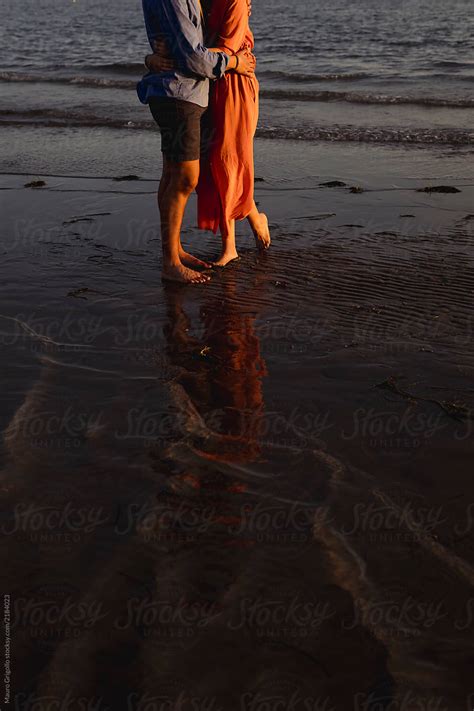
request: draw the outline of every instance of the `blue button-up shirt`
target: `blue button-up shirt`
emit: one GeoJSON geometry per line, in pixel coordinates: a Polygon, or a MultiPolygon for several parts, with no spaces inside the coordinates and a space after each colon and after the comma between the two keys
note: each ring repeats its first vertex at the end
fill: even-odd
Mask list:
{"type": "Polygon", "coordinates": [[[202,18],[199,0],[142,0],[146,29],[151,48],[154,40],[160,37],[165,38],[179,69],[158,74],[150,73],[144,76],[137,86],[138,97],[142,103],[147,103],[151,97],[170,97],[190,102],[206,108],[209,100],[209,79],[219,79],[224,75],[229,59],[227,54],[212,52],[205,48],[204,41],[202,18]]]}

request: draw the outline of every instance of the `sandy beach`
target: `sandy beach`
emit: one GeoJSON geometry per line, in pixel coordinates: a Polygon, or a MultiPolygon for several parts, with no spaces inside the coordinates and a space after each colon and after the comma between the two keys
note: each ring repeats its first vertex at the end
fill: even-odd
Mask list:
{"type": "MultiPolygon", "coordinates": [[[[261,139],[257,144],[257,199],[271,217],[273,247],[259,256],[243,226],[240,233],[241,261],[214,274],[209,286],[171,287],[161,283],[153,169],[137,170],[138,180],[119,180],[120,145],[116,147],[114,174],[97,178],[92,149],[74,174],[58,160],[43,174],[33,144],[23,165],[0,176],[2,211],[0,336],[2,344],[2,563],[15,614],[12,630],[15,709],[76,708],[154,710],[162,709],[363,711],[462,711],[473,706],[472,660],[474,556],[472,537],[474,490],[472,480],[473,403],[473,180],[450,149],[411,171],[409,154],[394,148],[314,146],[314,171],[298,173],[298,160],[308,162],[308,147],[290,143],[291,173],[286,174],[279,146],[261,139]],[[419,192],[433,186],[450,186],[450,192],[419,192]],[[41,179],[44,187],[24,187],[41,179]]],[[[198,255],[209,259],[218,252],[214,239],[194,229],[194,203],[187,215],[183,239],[198,255]]],[[[81,154],[75,136],[68,134],[69,156],[81,154]]]]}

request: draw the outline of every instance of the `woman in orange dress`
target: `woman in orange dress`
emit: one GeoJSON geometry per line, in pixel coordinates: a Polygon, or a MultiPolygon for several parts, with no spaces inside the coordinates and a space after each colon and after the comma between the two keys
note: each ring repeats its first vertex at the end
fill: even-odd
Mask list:
{"type": "MultiPolygon", "coordinates": [[[[258,121],[259,103],[259,85],[256,77],[241,76],[234,72],[229,72],[221,79],[211,83],[210,103],[206,119],[209,141],[201,159],[201,173],[198,188],[198,225],[201,229],[212,230],[215,234],[220,228],[222,239],[222,253],[214,265],[224,266],[238,257],[235,239],[235,220],[248,219],[259,249],[267,249],[271,243],[267,215],[259,212],[254,200],[254,160],[253,143],[258,121]]],[[[254,38],[249,26],[250,5],[248,0],[211,0],[206,19],[208,43],[215,50],[235,54],[244,48],[251,52],[254,47],[254,38]]]]}

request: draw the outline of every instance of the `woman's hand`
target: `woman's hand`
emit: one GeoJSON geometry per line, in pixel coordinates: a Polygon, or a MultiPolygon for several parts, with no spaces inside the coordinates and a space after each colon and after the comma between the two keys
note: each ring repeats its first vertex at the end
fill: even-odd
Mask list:
{"type": "Polygon", "coordinates": [[[153,41],[153,47],[154,53],[146,56],[145,63],[151,72],[156,73],[160,73],[172,71],[176,69],[176,64],[172,56],[167,43],[163,38],[159,38],[153,41]]]}
{"type": "Polygon", "coordinates": [[[167,42],[163,39],[156,39],[153,43],[153,47],[154,53],[146,56],[145,60],[145,64],[150,71],[154,73],[160,73],[172,71],[177,69],[177,65],[171,54],[167,42]]]}
{"type": "Polygon", "coordinates": [[[162,56],[157,54],[148,54],[145,59],[145,64],[149,70],[153,73],[162,73],[171,71],[175,70],[177,66],[174,60],[162,56]]]}
{"type": "Polygon", "coordinates": [[[168,58],[173,58],[167,42],[163,37],[153,40],[153,48],[154,54],[160,55],[160,56],[168,58]]]}

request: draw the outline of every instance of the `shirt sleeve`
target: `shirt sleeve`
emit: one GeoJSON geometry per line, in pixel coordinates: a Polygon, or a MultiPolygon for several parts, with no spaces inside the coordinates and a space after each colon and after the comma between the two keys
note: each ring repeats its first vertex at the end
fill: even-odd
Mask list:
{"type": "Polygon", "coordinates": [[[229,0],[227,4],[224,18],[219,35],[216,40],[216,47],[223,48],[235,53],[241,49],[245,39],[248,29],[249,6],[247,0],[229,0]]]}
{"type": "MultiPolygon", "coordinates": [[[[197,18],[197,25],[193,22],[188,5],[189,0],[151,0],[151,5],[155,15],[159,21],[159,29],[166,39],[171,53],[181,69],[187,72],[204,78],[219,79],[224,75],[229,60],[228,55],[222,52],[212,52],[203,46],[201,20],[197,18]]],[[[150,42],[154,39],[149,33],[150,42]]]]}

